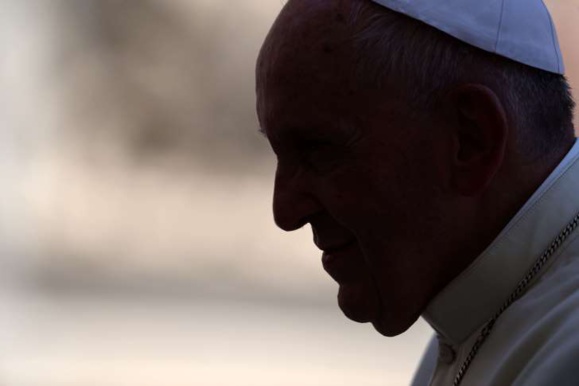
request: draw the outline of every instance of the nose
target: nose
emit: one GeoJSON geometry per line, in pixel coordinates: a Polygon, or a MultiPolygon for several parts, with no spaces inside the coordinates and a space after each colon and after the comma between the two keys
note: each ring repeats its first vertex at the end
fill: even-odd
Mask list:
{"type": "Polygon", "coordinates": [[[275,180],[273,204],[273,212],[276,225],[283,230],[288,231],[293,231],[299,229],[309,222],[308,219],[320,211],[322,207],[314,197],[313,193],[308,185],[307,176],[300,172],[294,173],[288,173],[278,166],[275,180]]]}

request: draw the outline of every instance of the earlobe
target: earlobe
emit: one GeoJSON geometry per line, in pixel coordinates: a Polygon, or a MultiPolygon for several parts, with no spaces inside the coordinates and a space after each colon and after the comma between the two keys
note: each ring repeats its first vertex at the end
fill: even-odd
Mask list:
{"type": "Polygon", "coordinates": [[[452,166],[453,171],[452,176],[453,187],[463,196],[475,196],[483,193],[490,184],[504,162],[505,152],[508,140],[509,128],[505,110],[501,101],[495,93],[488,87],[476,84],[461,85],[451,92],[448,99],[454,119],[453,137],[454,143],[452,166]]]}

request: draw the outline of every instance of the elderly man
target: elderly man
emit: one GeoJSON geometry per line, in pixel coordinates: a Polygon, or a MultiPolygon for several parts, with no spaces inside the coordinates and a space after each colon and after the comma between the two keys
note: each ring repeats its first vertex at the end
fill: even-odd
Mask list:
{"type": "Polygon", "coordinates": [[[541,0],[427,0],[289,0],[265,41],[257,64],[257,107],[260,124],[278,158],[274,198],[274,218],[279,227],[289,232],[310,223],[316,245],[323,251],[322,266],[339,284],[338,304],[346,315],[357,322],[371,322],[378,332],[389,337],[403,333],[422,315],[436,332],[413,382],[417,385],[579,385],[579,229],[579,150],[572,125],[574,105],[563,72],[560,51],[549,15],[541,0]]]}

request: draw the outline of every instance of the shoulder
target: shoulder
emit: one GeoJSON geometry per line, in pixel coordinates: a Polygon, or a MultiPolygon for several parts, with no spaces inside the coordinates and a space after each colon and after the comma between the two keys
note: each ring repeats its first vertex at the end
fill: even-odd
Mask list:
{"type": "Polygon", "coordinates": [[[504,315],[494,337],[504,341],[502,375],[515,368],[519,370],[511,377],[513,385],[534,385],[539,386],[558,385],[562,386],[579,384],[579,255],[575,246],[574,248],[568,248],[559,255],[556,264],[547,271],[528,293],[516,302],[504,315]]]}
{"type": "Polygon", "coordinates": [[[538,329],[533,340],[537,341],[541,344],[530,344],[536,346],[532,356],[524,368],[516,379],[515,385],[547,386],[552,385],[566,386],[577,385],[579,381],[579,329],[579,312],[567,313],[566,317],[556,317],[548,323],[542,324],[538,329]],[[539,335],[544,335],[543,339],[539,335]]]}

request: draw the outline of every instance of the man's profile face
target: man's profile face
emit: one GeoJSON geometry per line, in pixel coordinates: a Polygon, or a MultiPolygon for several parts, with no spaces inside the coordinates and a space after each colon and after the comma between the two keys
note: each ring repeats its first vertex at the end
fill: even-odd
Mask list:
{"type": "Polygon", "coordinates": [[[317,16],[301,17],[299,6],[292,12],[291,1],[278,20],[263,49],[257,71],[258,117],[278,161],[274,197],[274,216],[278,226],[289,232],[310,223],[315,243],[323,252],[322,263],[325,270],[339,285],[338,303],[348,317],[359,322],[372,322],[378,331],[389,336],[403,332],[416,320],[438,288],[434,279],[441,268],[436,260],[436,254],[444,249],[443,207],[444,195],[439,182],[445,178],[436,161],[441,146],[435,146],[439,134],[434,127],[426,127],[409,118],[410,113],[396,88],[372,89],[359,86],[354,78],[355,55],[348,37],[349,30],[339,9],[329,9],[317,16]]]}

